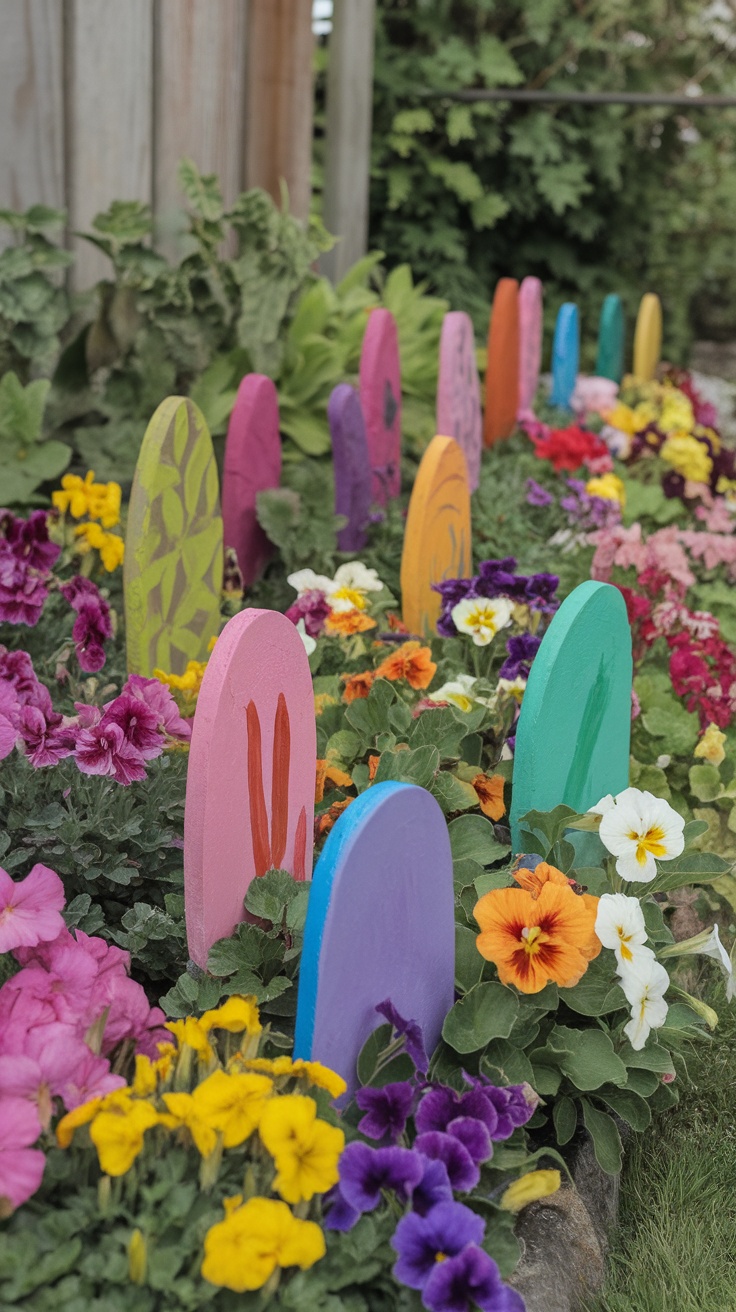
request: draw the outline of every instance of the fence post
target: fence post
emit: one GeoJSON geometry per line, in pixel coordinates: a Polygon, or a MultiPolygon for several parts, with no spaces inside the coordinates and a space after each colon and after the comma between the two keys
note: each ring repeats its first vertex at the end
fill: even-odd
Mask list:
{"type": "Polygon", "coordinates": [[[290,212],[305,221],[309,213],[311,186],[311,154],[313,107],[313,45],[311,0],[249,0],[247,41],[246,124],[245,178],[247,187],[262,187],[279,202],[282,178],[288,186],[290,212]]]}

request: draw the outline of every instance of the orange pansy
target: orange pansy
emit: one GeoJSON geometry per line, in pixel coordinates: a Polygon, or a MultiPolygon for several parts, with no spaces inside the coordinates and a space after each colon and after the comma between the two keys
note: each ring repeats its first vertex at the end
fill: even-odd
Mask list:
{"type": "Polygon", "coordinates": [[[390,631],[402,634],[409,635],[409,630],[398,615],[394,612],[389,611],[386,615],[388,626],[390,631]]]}
{"type": "Polygon", "coordinates": [[[415,639],[403,644],[390,656],[379,665],[375,672],[376,677],[393,681],[405,679],[413,689],[423,689],[428,686],[435,674],[437,666],[431,659],[431,650],[415,639]]]}
{"type": "MultiPolygon", "coordinates": [[[[536,900],[545,884],[550,883],[571,888],[587,907],[594,920],[597,913],[598,899],[590,894],[577,892],[576,883],[557,868],[541,861],[534,871],[523,867],[512,872],[514,879],[536,900]]],[[[583,953],[590,961],[600,953],[601,946],[596,934],[592,932],[588,945],[580,948],[583,953]]]]}
{"type": "Polygon", "coordinates": [[[540,992],[550,980],[562,987],[573,987],[585,973],[588,964],[602,949],[595,933],[597,898],[578,896],[565,880],[564,886],[550,876],[535,897],[523,887],[493,890],[483,896],[473,910],[481,931],[476,941],[481,956],[495,963],[502,983],[515,985],[521,992],[531,994],[540,992]]]}
{"type": "Polygon", "coordinates": [[[369,778],[369,782],[372,783],[374,779],[380,760],[380,754],[371,754],[368,758],[369,778]]]}
{"type": "Polygon", "coordinates": [[[472,779],[472,785],[477,795],[482,812],[492,820],[497,821],[505,814],[504,795],[504,778],[500,775],[487,776],[483,773],[479,773],[472,779]]]}
{"type": "Polygon", "coordinates": [[[342,800],[332,803],[328,810],[315,818],[315,838],[325,835],[329,832],[338,818],[354,799],[352,798],[346,798],[342,800]]]}
{"type": "Polygon", "coordinates": [[[370,671],[364,671],[353,675],[345,674],[341,675],[341,679],[346,683],[343,693],[343,700],[350,704],[353,700],[367,698],[374,679],[374,674],[370,671]]]}
{"type": "Polygon", "coordinates": [[[325,631],[331,635],[350,636],[376,627],[376,621],[361,611],[355,609],[347,612],[334,612],[325,620],[325,631]]]}
{"type": "Polygon", "coordinates": [[[348,773],[333,765],[327,759],[316,759],[315,805],[323,800],[326,782],[329,782],[337,786],[345,788],[352,786],[352,778],[348,773]]]}

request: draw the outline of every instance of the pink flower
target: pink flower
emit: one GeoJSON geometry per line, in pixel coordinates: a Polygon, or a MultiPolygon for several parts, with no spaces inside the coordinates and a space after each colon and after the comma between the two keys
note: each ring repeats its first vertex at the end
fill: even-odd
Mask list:
{"type": "Polygon", "coordinates": [[[123,693],[105,705],[105,713],[102,719],[103,726],[114,722],[122,729],[126,739],[146,760],[154,759],[163,753],[164,738],[159,726],[157,714],[142,699],[126,693],[123,693]]]}
{"type": "Polygon", "coordinates": [[[61,759],[70,755],[74,747],[74,732],[63,725],[61,716],[55,713],[48,718],[35,706],[28,704],[20,709],[18,727],[31,765],[35,768],[41,768],[57,764],[61,759]]]}
{"type": "Polygon", "coordinates": [[[33,1195],[39,1187],[43,1176],[45,1161],[43,1152],[32,1150],[29,1146],[36,1142],[40,1131],[38,1116],[30,1103],[23,1098],[7,1097],[0,1100],[0,1217],[6,1216],[33,1195]]]}
{"type": "Polygon", "coordinates": [[[111,1073],[109,1061],[105,1057],[94,1055],[86,1045],[81,1044],[85,1050],[59,1091],[67,1111],[71,1110],[93,1098],[100,1097],[126,1085],[124,1077],[111,1073]]]}
{"type": "Polygon", "coordinates": [[[36,863],[26,878],[16,883],[4,869],[0,868],[0,952],[11,951],[18,947],[33,947],[42,942],[54,939],[65,927],[61,911],[65,903],[64,888],[59,876],[45,865],[36,863]]]}
{"type": "MultiPolygon", "coordinates": [[[[2,991],[20,992],[50,1006],[52,1010],[52,1019],[67,1023],[77,1024],[80,1016],[92,1008],[97,972],[95,962],[72,941],[68,946],[62,946],[56,951],[51,969],[46,970],[42,965],[32,962],[6,981],[2,991]]],[[[94,1013],[99,1015],[104,1008],[104,1002],[94,1013]]]]}
{"type": "Polygon", "coordinates": [[[128,679],[122,690],[121,695],[128,695],[143,701],[156,716],[159,729],[169,736],[184,741],[189,741],[191,737],[191,724],[180,715],[176,702],[168,688],[158,680],[132,674],[128,679]]]}
{"type": "Polygon", "coordinates": [[[91,728],[83,730],[79,734],[74,755],[80,770],[85,773],[112,777],[124,785],[147,778],[143,755],[126,739],[123,729],[118,724],[101,722],[91,728]]]}
{"type": "Polygon", "coordinates": [[[18,736],[18,732],[13,722],[4,712],[0,710],[0,760],[5,759],[12,751],[14,747],[18,736]]]}
{"type": "Polygon", "coordinates": [[[582,419],[589,413],[603,414],[615,406],[620,386],[613,380],[603,377],[578,375],[571,399],[571,407],[582,419]]]}
{"type": "Polygon", "coordinates": [[[44,604],[48,596],[48,588],[44,585],[43,578],[38,572],[30,568],[26,561],[17,557],[6,540],[0,537],[0,621],[34,627],[40,618],[44,604]]]}
{"type": "Polygon", "coordinates": [[[109,606],[94,583],[80,575],[60,587],[61,593],[77,614],[72,633],[78,660],[82,671],[95,673],[105,665],[104,642],[112,636],[112,625],[109,606]]]}

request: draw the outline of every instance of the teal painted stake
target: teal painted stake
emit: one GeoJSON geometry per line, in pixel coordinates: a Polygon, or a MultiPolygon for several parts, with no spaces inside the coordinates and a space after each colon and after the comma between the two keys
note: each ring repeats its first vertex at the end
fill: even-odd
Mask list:
{"type": "Polygon", "coordinates": [[[580,342],[579,318],[578,307],[573,303],[566,303],[561,306],[557,316],[552,349],[552,390],[550,400],[552,405],[560,408],[569,409],[579,369],[580,342]]]}
{"type": "Polygon", "coordinates": [[[563,603],[551,623],[531,669],[516,733],[511,818],[513,852],[520,851],[519,821],[530,810],[549,811],[562,802],[582,813],[608,793],[615,794],[628,786],[632,674],[631,634],[623,597],[614,586],[589,580],[575,589],[563,603]]]}
{"type": "Polygon", "coordinates": [[[619,384],[623,375],[624,363],[625,323],[621,298],[616,294],[608,294],[604,300],[600,316],[596,370],[596,376],[609,378],[619,384]]]}

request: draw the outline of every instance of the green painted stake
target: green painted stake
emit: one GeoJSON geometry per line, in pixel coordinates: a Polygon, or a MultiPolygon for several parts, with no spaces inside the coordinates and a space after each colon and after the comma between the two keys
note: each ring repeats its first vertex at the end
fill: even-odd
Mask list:
{"type": "Polygon", "coordinates": [[[628,786],[630,738],[632,671],[631,635],[623,596],[614,586],[589,580],[575,589],[563,603],[550,625],[531,669],[517,728],[514,764],[511,827],[513,851],[520,851],[519,819],[530,810],[548,811],[563,802],[582,813],[608,793],[615,794],[628,786]]]}
{"type": "Polygon", "coordinates": [[[621,298],[616,294],[608,294],[604,300],[599,322],[598,348],[596,366],[596,376],[609,378],[618,383],[622,380],[624,365],[625,323],[621,298]]]}
{"type": "Polygon", "coordinates": [[[220,506],[218,473],[212,441],[203,414],[189,398],[169,397],[157,408],[146,430],[136,468],[128,513],[124,570],[124,592],[128,671],[151,678],[155,667],[177,674],[184,673],[188,660],[206,661],[210,639],[218,634],[223,573],[223,527],[220,506]]]}

